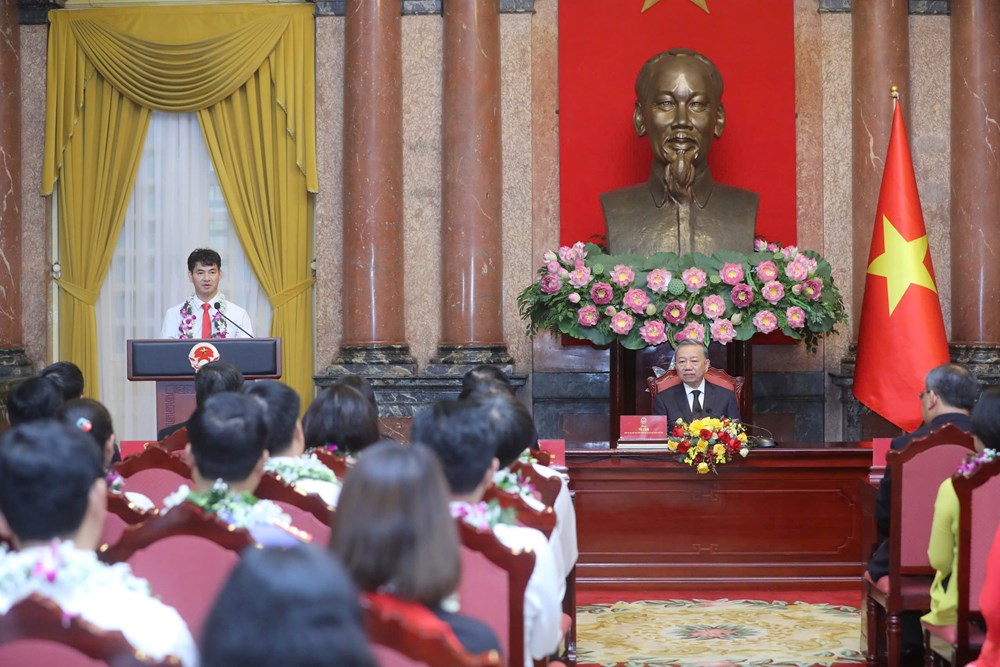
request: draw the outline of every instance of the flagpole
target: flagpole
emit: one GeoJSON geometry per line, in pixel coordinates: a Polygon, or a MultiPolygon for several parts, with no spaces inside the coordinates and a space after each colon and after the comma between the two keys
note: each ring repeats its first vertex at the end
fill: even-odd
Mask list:
{"type": "Polygon", "coordinates": [[[890,88],[890,95],[893,101],[893,111],[895,111],[896,103],[897,105],[900,95],[898,86],[892,85],[890,88]]]}

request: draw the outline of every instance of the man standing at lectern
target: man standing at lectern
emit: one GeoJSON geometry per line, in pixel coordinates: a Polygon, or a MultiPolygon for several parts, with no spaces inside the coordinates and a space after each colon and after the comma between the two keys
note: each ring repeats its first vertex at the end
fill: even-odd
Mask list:
{"type": "Polygon", "coordinates": [[[676,371],[682,382],[659,393],[653,399],[653,414],[667,416],[668,428],[680,419],[687,423],[702,417],[727,418],[740,421],[740,413],[734,392],[722,387],[705,381],[705,375],[710,365],[707,348],[699,341],[688,339],[678,342],[674,358],[676,371]]]}
{"type": "Polygon", "coordinates": [[[160,337],[178,339],[204,338],[241,338],[252,337],[253,333],[250,318],[244,309],[228,301],[218,289],[222,274],[222,259],[215,250],[198,248],[190,254],[187,261],[189,276],[196,292],[180,304],[169,309],[164,316],[160,337]]]}

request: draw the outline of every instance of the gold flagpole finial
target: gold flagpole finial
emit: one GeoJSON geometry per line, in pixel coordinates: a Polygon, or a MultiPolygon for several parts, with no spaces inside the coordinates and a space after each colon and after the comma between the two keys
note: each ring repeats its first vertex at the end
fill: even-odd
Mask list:
{"type": "Polygon", "coordinates": [[[899,91],[899,87],[896,85],[890,85],[890,96],[893,101],[893,107],[894,109],[899,100],[900,95],[899,91]]]}

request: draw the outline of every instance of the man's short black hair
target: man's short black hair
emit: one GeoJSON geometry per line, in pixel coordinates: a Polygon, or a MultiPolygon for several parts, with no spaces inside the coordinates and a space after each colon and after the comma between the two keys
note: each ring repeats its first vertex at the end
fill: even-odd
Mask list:
{"type": "Polygon", "coordinates": [[[493,432],[495,426],[489,417],[487,407],[478,399],[442,401],[422,410],[415,418],[412,429],[412,442],[425,445],[435,453],[442,465],[452,495],[462,495],[470,493],[479,485],[497,452],[493,432]]]}
{"type": "Polygon", "coordinates": [[[42,420],[13,427],[0,436],[0,510],[14,534],[21,541],[43,541],[72,536],[80,527],[88,506],[89,493],[95,481],[104,475],[102,455],[85,433],[52,420],[42,420]]]}
{"type": "Polygon", "coordinates": [[[46,378],[55,384],[62,394],[65,401],[81,398],[84,390],[84,377],[81,370],[76,364],[66,361],[58,361],[46,367],[39,373],[39,377],[46,378]]]}
{"type": "Polygon", "coordinates": [[[23,381],[15,386],[8,395],[6,405],[9,421],[12,426],[54,417],[64,401],[61,391],[53,381],[39,377],[34,377],[23,381]]]}
{"type": "Polygon", "coordinates": [[[264,410],[257,398],[233,392],[225,392],[210,396],[196,408],[187,425],[192,454],[199,472],[204,479],[221,479],[226,482],[242,482],[248,478],[265,450],[267,433],[264,416],[264,410]]]}
{"type": "Polygon", "coordinates": [[[211,395],[223,392],[237,392],[242,389],[244,381],[241,371],[234,364],[224,361],[215,361],[203,365],[195,375],[194,384],[195,388],[196,402],[200,404],[211,395]]]}
{"type": "Polygon", "coordinates": [[[530,413],[523,403],[511,395],[498,392],[479,399],[492,426],[492,431],[489,440],[493,443],[500,468],[507,468],[516,461],[520,454],[530,447],[537,439],[534,423],[530,413]]]}
{"type": "Polygon", "coordinates": [[[373,386],[369,380],[357,374],[348,374],[337,380],[335,384],[343,385],[351,387],[357,390],[378,410],[377,398],[373,386]]]}
{"type": "Polygon", "coordinates": [[[925,378],[925,388],[935,393],[946,404],[959,409],[971,411],[975,405],[981,389],[978,379],[967,369],[957,364],[945,364],[930,370],[925,378]]]}
{"type": "Polygon", "coordinates": [[[218,252],[210,249],[202,248],[198,248],[191,252],[187,260],[187,264],[189,272],[193,272],[197,264],[207,267],[214,266],[221,270],[222,266],[222,259],[218,252]]]}
{"type": "Polygon", "coordinates": [[[279,456],[288,450],[294,435],[301,404],[300,398],[296,391],[287,385],[275,380],[261,380],[246,385],[243,390],[245,394],[258,398],[264,405],[264,414],[267,431],[266,448],[271,456],[279,456]]]}
{"type": "Polygon", "coordinates": [[[512,395],[515,395],[515,390],[506,374],[497,367],[492,365],[484,364],[475,367],[466,372],[463,376],[462,381],[462,388],[458,398],[462,399],[467,398],[475,391],[477,387],[485,383],[490,383],[506,390],[512,395]]]}
{"type": "Polygon", "coordinates": [[[342,452],[355,454],[380,439],[378,415],[376,408],[361,392],[346,384],[336,383],[322,391],[311,403],[303,418],[303,426],[306,446],[309,448],[334,445],[342,452]]]}

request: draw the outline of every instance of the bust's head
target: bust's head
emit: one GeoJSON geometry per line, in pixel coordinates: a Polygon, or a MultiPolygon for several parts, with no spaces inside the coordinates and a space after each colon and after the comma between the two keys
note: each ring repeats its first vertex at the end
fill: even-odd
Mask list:
{"type": "Polygon", "coordinates": [[[675,49],[652,56],[641,68],[635,83],[636,97],[633,119],[638,136],[647,136],[656,163],[663,172],[666,188],[674,199],[688,199],[696,176],[707,167],[707,157],[713,139],[721,137],[725,123],[725,112],[722,102],[723,83],[719,71],[707,57],[688,49],[675,49]]]}

